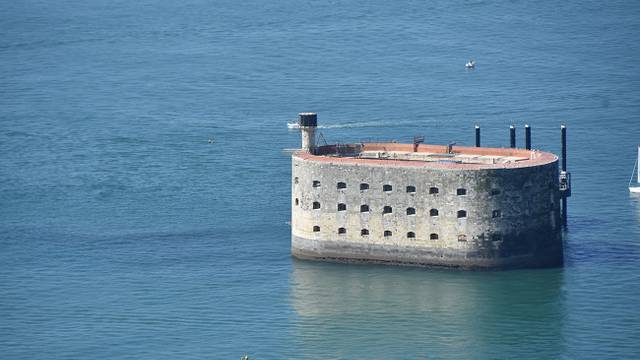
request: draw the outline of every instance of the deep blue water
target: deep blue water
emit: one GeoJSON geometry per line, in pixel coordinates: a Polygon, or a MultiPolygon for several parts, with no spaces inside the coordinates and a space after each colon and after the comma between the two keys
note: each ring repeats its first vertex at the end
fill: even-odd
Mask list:
{"type": "Polygon", "coordinates": [[[627,185],[640,139],[640,41],[640,2],[632,1],[245,1],[3,1],[0,8],[0,353],[4,359],[238,359],[245,351],[254,359],[298,359],[640,358],[640,198],[628,195],[627,185]],[[431,143],[473,144],[473,125],[482,126],[483,145],[507,146],[509,124],[517,125],[520,145],[524,123],[532,125],[534,147],[559,153],[559,124],[567,124],[573,188],[566,239],[566,265],[563,269],[471,272],[297,262],[290,257],[290,158],[281,150],[299,146],[299,134],[286,129],[299,111],[317,111],[326,140],[405,139],[421,133],[431,143]],[[471,72],[463,67],[470,57],[479,65],[471,72]]]}

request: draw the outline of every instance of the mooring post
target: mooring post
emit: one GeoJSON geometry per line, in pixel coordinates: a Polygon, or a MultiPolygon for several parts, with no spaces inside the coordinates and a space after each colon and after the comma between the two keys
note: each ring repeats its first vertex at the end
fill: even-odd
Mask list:
{"type": "MultiPolygon", "coordinates": [[[[567,166],[566,140],[566,126],[562,124],[561,129],[561,144],[562,166],[562,172],[566,174],[567,166]]],[[[567,197],[565,193],[562,193],[562,222],[563,226],[567,226],[567,197]]]]}
{"type": "Polygon", "coordinates": [[[531,129],[529,125],[527,125],[529,124],[525,125],[525,146],[527,150],[531,150],[531,129]]]}
{"type": "Polygon", "coordinates": [[[477,124],[475,127],[475,145],[476,147],[480,147],[481,146],[480,135],[480,128],[477,124]]]}
{"type": "Polygon", "coordinates": [[[510,128],[510,146],[511,148],[515,148],[516,146],[516,134],[514,125],[511,125],[510,128]]]}

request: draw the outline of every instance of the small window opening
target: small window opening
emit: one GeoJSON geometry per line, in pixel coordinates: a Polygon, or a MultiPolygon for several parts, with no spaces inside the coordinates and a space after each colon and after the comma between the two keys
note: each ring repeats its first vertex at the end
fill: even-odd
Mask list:
{"type": "Polygon", "coordinates": [[[342,182],[338,182],[337,185],[337,189],[345,189],[347,187],[346,183],[342,182]]]}
{"type": "Polygon", "coordinates": [[[346,211],[346,208],[347,210],[346,204],[342,203],[339,203],[337,206],[338,211],[346,211]]]}
{"type": "Polygon", "coordinates": [[[457,213],[457,217],[460,218],[466,218],[467,216],[467,212],[464,210],[459,210],[457,213]]]}
{"type": "Polygon", "coordinates": [[[492,189],[491,191],[491,195],[498,195],[502,192],[498,189],[492,189]]]}
{"type": "Polygon", "coordinates": [[[465,195],[467,194],[467,190],[464,188],[458,188],[457,190],[457,194],[458,196],[465,195]]]}
{"type": "Polygon", "coordinates": [[[408,232],[407,234],[407,238],[415,238],[415,233],[413,232],[408,232]]]}
{"type": "Polygon", "coordinates": [[[392,232],[388,230],[385,230],[384,233],[384,237],[388,237],[392,236],[392,232]]]}
{"type": "Polygon", "coordinates": [[[318,232],[320,231],[320,227],[316,225],[317,226],[313,226],[313,232],[318,232]]]}
{"type": "Polygon", "coordinates": [[[346,228],[342,227],[338,228],[338,234],[346,234],[346,228]]]}
{"type": "Polygon", "coordinates": [[[491,240],[494,241],[500,241],[502,239],[501,234],[492,234],[491,236],[491,240]]]}
{"type": "Polygon", "coordinates": [[[320,203],[318,202],[313,202],[313,209],[320,209],[320,203]]]}
{"type": "Polygon", "coordinates": [[[294,184],[298,184],[299,183],[299,179],[300,178],[296,177],[294,179],[294,184]]]}
{"type": "Polygon", "coordinates": [[[368,190],[369,188],[369,184],[365,183],[361,183],[360,186],[360,190],[368,190]]]}
{"type": "Polygon", "coordinates": [[[465,234],[462,234],[458,235],[458,241],[461,242],[466,242],[467,240],[467,238],[465,234]]]}
{"type": "Polygon", "coordinates": [[[430,212],[430,216],[434,217],[439,215],[439,213],[437,209],[431,209],[430,212]]]}
{"type": "Polygon", "coordinates": [[[297,198],[295,198],[295,205],[298,206],[299,204],[299,199],[297,198]]]}
{"type": "Polygon", "coordinates": [[[361,205],[360,210],[360,212],[369,212],[370,210],[368,205],[361,205]]]}
{"type": "Polygon", "coordinates": [[[369,230],[367,229],[362,229],[361,232],[361,236],[364,236],[369,235],[369,230]]]}
{"type": "Polygon", "coordinates": [[[406,192],[409,193],[415,193],[416,191],[416,187],[414,186],[407,186],[406,188],[406,192]]]}
{"type": "Polygon", "coordinates": [[[383,214],[388,214],[392,213],[392,207],[390,206],[384,206],[383,210],[383,214]]]}
{"type": "Polygon", "coordinates": [[[438,234],[436,233],[431,233],[430,236],[430,240],[438,240],[438,234]]]}
{"type": "Polygon", "coordinates": [[[320,187],[320,181],[316,180],[314,180],[313,183],[313,187],[320,187]]]}
{"type": "Polygon", "coordinates": [[[492,216],[493,218],[497,218],[501,217],[501,210],[493,210],[492,212],[492,216]]]}
{"type": "Polygon", "coordinates": [[[392,191],[392,185],[386,184],[384,185],[383,186],[383,190],[384,192],[388,192],[392,191]]]}
{"type": "Polygon", "coordinates": [[[416,213],[416,212],[415,208],[410,207],[406,209],[406,214],[409,215],[415,215],[416,213]]]}
{"type": "Polygon", "coordinates": [[[436,187],[430,187],[429,192],[429,194],[437,194],[439,193],[439,189],[436,187]]]}

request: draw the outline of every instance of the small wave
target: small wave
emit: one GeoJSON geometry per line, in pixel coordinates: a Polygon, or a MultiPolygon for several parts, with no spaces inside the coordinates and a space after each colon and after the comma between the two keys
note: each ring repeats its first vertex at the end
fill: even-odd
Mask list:
{"type": "MultiPolygon", "coordinates": [[[[317,126],[318,129],[325,129],[348,128],[352,128],[375,127],[384,127],[392,125],[385,121],[379,120],[381,121],[352,122],[348,123],[336,124],[322,124],[317,126]]],[[[300,129],[300,125],[296,122],[288,123],[287,124],[287,128],[291,130],[295,130],[300,129]]],[[[393,125],[398,125],[398,123],[394,123],[393,125]]]]}
{"type": "MultiPolygon", "coordinates": [[[[355,122],[355,121],[343,123],[333,123],[335,124],[328,123],[320,124],[316,127],[319,129],[329,129],[352,128],[364,128],[393,127],[416,126],[416,121],[414,120],[395,121],[383,120],[377,120],[373,121],[361,121],[355,122]]],[[[290,130],[297,130],[301,128],[297,122],[288,122],[286,127],[290,130]]],[[[420,125],[428,124],[432,125],[436,124],[436,121],[432,120],[420,120],[420,125]]]]}
{"type": "Polygon", "coordinates": [[[319,125],[318,128],[332,129],[333,128],[352,128],[375,127],[385,127],[390,125],[388,122],[381,120],[377,121],[354,122],[339,124],[333,124],[319,125]]]}

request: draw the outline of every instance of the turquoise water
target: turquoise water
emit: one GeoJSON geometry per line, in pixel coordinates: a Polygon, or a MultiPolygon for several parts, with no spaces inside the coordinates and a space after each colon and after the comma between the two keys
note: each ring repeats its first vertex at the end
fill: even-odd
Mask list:
{"type": "Polygon", "coordinates": [[[640,139],[640,73],[636,64],[640,54],[640,3],[631,1],[503,2],[481,1],[277,1],[156,1],[37,1],[1,2],[0,35],[0,352],[5,359],[236,359],[246,352],[254,359],[563,358],[640,358],[640,198],[628,195],[627,185],[640,139]],[[532,125],[533,147],[559,152],[559,124],[568,126],[569,166],[573,179],[564,268],[481,273],[301,262],[290,258],[290,160],[281,150],[299,146],[299,134],[286,128],[299,111],[317,111],[325,139],[340,142],[379,139],[409,140],[415,134],[425,135],[429,143],[473,144],[473,125],[481,125],[484,146],[507,146],[509,124],[516,124],[521,145],[524,123],[532,125]],[[474,71],[463,68],[469,57],[478,61],[474,71]]]}

